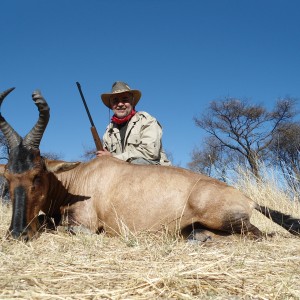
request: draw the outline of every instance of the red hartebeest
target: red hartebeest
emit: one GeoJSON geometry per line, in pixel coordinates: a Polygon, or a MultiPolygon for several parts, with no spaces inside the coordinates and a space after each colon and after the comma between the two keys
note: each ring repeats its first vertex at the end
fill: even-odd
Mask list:
{"type": "MultiPolygon", "coordinates": [[[[49,119],[49,106],[39,92],[33,92],[33,100],[39,109],[39,118],[36,124],[24,138],[20,137],[0,114],[0,128],[7,140],[9,147],[9,159],[2,173],[8,181],[13,212],[8,235],[17,239],[28,240],[37,234],[39,227],[39,220],[38,216],[41,210],[58,225],[63,221],[68,226],[80,225],[94,232],[104,231],[112,235],[120,233],[124,224],[132,232],[147,230],[157,231],[166,226],[171,230],[183,230],[195,228],[202,228],[218,232],[233,233],[250,233],[256,237],[261,237],[261,231],[249,222],[252,210],[256,209],[290,232],[296,235],[300,233],[300,220],[259,205],[234,188],[214,179],[182,168],[144,165],[135,165],[107,156],[96,158],[86,163],[48,160],[40,156],[39,145],[49,119]]],[[[0,106],[4,98],[14,89],[10,89],[0,94],[0,106]]]]}

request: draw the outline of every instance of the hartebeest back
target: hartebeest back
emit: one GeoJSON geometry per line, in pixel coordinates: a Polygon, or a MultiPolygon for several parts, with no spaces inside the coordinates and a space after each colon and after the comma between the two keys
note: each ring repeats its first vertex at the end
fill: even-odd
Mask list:
{"type": "MultiPolygon", "coordinates": [[[[124,226],[133,232],[148,230],[157,231],[167,226],[169,230],[179,230],[183,231],[194,228],[199,228],[228,233],[249,233],[257,237],[261,237],[261,231],[249,222],[252,211],[256,209],[293,234],[300,234],[300,221],[282,213],[260,206],[234,188],[214,179],[182,168],[158,166],[135,165],[110,157],[104,156],[85,163],[48,160],[40,156],[39,145],[49,119],[49,108],[46,101],[39,92],[33,92],[33,99],[39,110],[39,119],[35,126],[23,139],[13,129],[0,114],[0,128],[8,141],[9,149],[9,159],[4,171],[4,176],[8,180],[13,212],[8,235],[14,238],[27,240],[33,237],[38,233],[39,225],[38,216],[41,211],[57,225],[62,223],[68,227],[83,226],[93,232],[105,231],[109,234],[119,234],[124,226]]],[[[9,89],[0,95],[0,106],[5,96],[13,89],[9,89]]]]}

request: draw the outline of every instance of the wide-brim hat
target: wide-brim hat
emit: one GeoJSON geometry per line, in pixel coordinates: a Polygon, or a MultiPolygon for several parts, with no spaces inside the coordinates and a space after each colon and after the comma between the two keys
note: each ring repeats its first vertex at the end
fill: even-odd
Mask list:
{"type": "Polygon", "coordinates": [[[111,96],[115,94],[119,94],[127,92],[131,92],[129,93],[133,94],[133,107],[135,107],[139,101],[141,97],[141,92],[138,90],[132,90],[127,84],[123,82],[117,81],[112,86],[112,88],[111,93],[107,93],[101,94],[101,98],[104,104],[109,108],[111,108],[110,104],[110,100],[111,96]]]}

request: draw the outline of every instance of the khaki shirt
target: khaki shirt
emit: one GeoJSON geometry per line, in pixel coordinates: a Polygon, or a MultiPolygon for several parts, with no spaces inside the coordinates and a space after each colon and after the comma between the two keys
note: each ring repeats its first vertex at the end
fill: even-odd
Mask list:
{"type": "Polygon", "coordinates": [[[155,161],[157,164],[164,165],[171,165],[171,164],[162,148],[162,127],[156,119],[146,112],[137,112],[130,120],[127,127],[124,143],[124,149],[122,149],[121,137],[117,125],[111,122],[107,127],[103,137],[104,148],[111,152],[113,156],[119,159],[130,162],[133,158],[144,158],[151,161],[155,161]]]}

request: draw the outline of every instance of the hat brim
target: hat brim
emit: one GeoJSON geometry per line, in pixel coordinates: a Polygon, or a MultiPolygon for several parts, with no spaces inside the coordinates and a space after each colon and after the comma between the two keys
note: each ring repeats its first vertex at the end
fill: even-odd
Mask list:
{"type": "Polygon", "coordinates": [[[133,94],[133,107],[135,107],[139,101],[141,97],[141,92],[138,90],[131,90],[129,91],[124,91],[116,93],[109,93],[101,94],[101,98],[103,103],[109,108],[111,109],[110,103],[110,99],[112,95],[121,94],[128,92],[133,94]]]}

